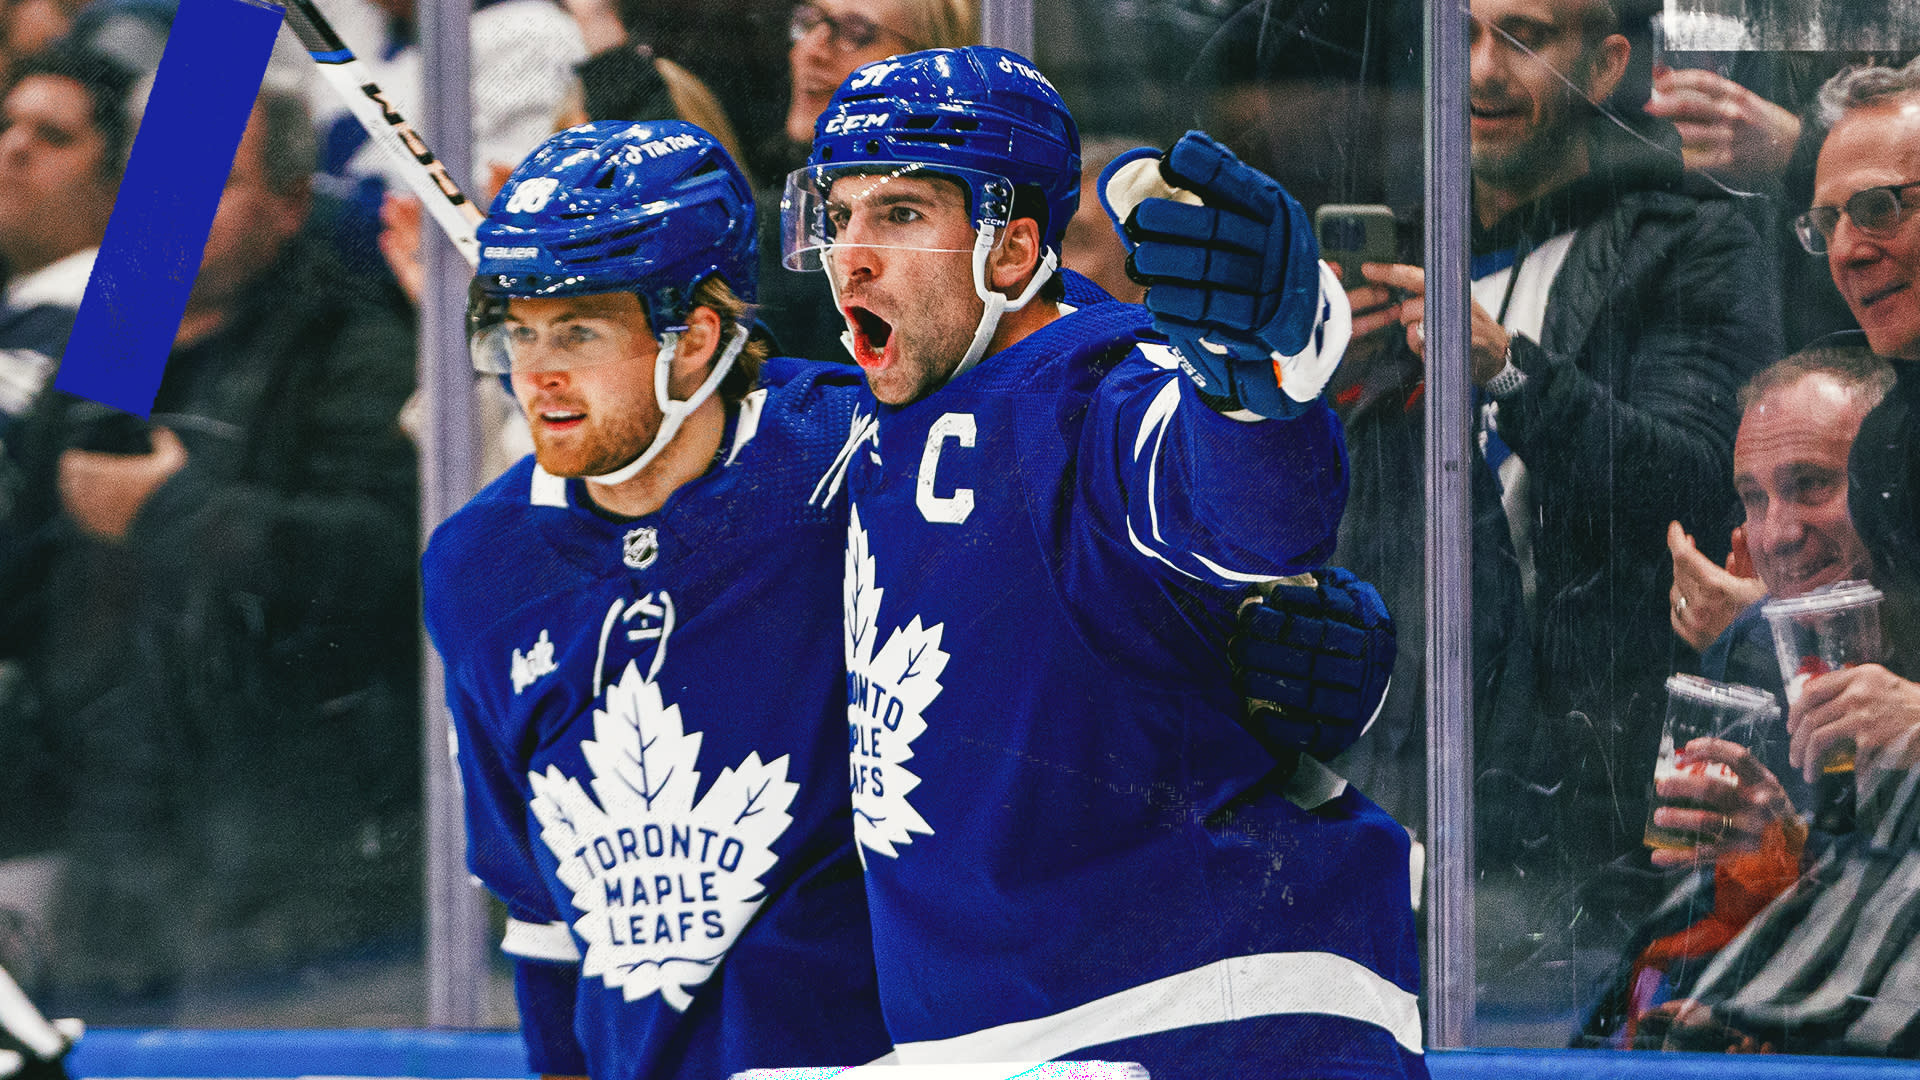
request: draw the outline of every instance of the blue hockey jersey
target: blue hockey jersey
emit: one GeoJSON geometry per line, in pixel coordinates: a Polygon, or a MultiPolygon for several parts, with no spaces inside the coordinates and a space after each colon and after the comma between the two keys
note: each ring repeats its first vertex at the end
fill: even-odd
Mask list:
{"type": "Polygon", "coordinates": [[[1283,795],[1272,758],[1241,728],[1223,645],[1245,583],[1301,571],[1329,552],[1347,487],[1339,424],[1322,404],[1292,422],[1237,423],[1203,406],[1141,308],[1109,301],[1080,307],[909,406],[864,405],[878,423],[858,430],[850,464],[845,609],[851,785],[887,1021],[902,1062],[1094,1058],[1142,1061],[1157,1080],[1238,1076],[1325,1078],[1423,1076],[1406,832],[1355,790],[1308,811],[1283,795]]]}
{"type": "Polygon", "coordinates": [[[834,639],[846,516],[844,498],[810,507],[816,484],[847,435],[859,378],[851,370],[774,362],[790,378],[750,396],[733,414],[715,467],[677,490],[656,513],[629,522],[605,518],[586,501],[580,480],[560,481],[524,459],[438,529],[424,558],[426,623],[444,664],[468,816],[470,869],[505,901],[531,1067],[543,1073],[588,1073],[599,1080],[677,1077],[720,1078],[749,1067],[858,1064],[886,1054],[859,865],[854,855],[841,731],[844,667],[834,639]]]}

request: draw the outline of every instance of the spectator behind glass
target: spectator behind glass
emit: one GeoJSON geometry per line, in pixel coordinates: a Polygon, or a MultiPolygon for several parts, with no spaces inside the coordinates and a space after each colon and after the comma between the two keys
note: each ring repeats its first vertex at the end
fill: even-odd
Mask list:
{"type": "Polygon", "coordinates": [[[1920,503],[1913,491],[1914,470],[1920,463],[1920,440],[1915,437],[1920,391],[1915,362],[1920,360],[1920,58],[1899,69],[1873,67],[1849,70],[1830,81],[1820,94],[1821,117],[1830,131],[1819,153],[1812,207],[1795,222],[1807,250],[1825,256],[1832,279],[1860,324],[1873,351],[1895,362],[1896,386],[1864,422],[1850,462],[1850,500],[1855,524],[1874,556],[1878,581],[1889,593],[1889,613],[1901,631],[1892,644],[1911,653],[1920,625],[1915,594],[1920,591],[1920,503]]]}
{"type": "MultiPolygon", "coordinates": [[[[1744,511],[1745,546],[1757,577],[1736,576],[1702,556],[1676,522],[1668,529],[1675,576],[1670,617],[1676,633],[1702,652],[1700,673],[1709,678],[1759,687],[1786,701],[1770,628],[1759,610],[1764,600],[1796,597],[1840,581],[1868,578],[1872,561],[1848,514],[1846,462],[1863,417],[1883,398],[1893,379],[1891,368],[1862,345],[1817,345],[1767,367],[1740,391],[1743,413],[1734,448],[1733,477],[1744,511]]],[[[1792,768],[1785,738],[1761,762],[1784,782],[1795,804],[1807,806],[1809,791],[1792,768]]]]}
{"type": "Polygon", "coordinates": [[[5,74],[10,82],[14,77],[13,64],[44,49],[67,34],[73,24],[75,14],[87,0],[5,0],[0,6],[0,63],[5,63],[5,74]]]}
{"type": "MultiPolygon", "coordinates": [[[[1727,979],[1701,979],[1714,957],[1821,853],[1846,850],[1851,840],[1823,833],[1813,840],[1798,808],[1811,805],[1811,780],[1826,725],[1845,711],[1853,711],[1847,734],[1857,740],[1862,803],[1875,786],[1888,795],[1901,777],[1882,768],[1910,767],[1914,719],[1903,690],[1882,703],[1880,723],[1856,723],[1869,713],[1845,709],[1845,697],[1905,682],[1869,664],[1854,686],[1837,695],[1828,682],[1816,707],[1789,714],[1786,731],[1758,732],[1751,745],[1708,737],[1680,747],[1690,762],[1717,762],[1730,770],[1731,784],[1686,769],[1659,781],[1654,824],[1701,838],[1695,846],[1655,850],[1651,861],[1658,867],[1703,867],[1709,877],[1676,877],[1673,892],[1642,927],[1633,964],[1589,1020],[1582,1040],[1605,1045],[1673,1049],[1717,1049],[1778,1039],[1775,1026],[1710,1018],[1692,995],[1704,982],[1715,1003],[1732,996],[1727,979]],[[1792,733],[1791,754],[1781,735],[1792,733]]],[[[1894,382],[1892,369],[1862,344],[1838,343],[1806,349],[1765,369],[1740,393],[1744,411],[1735,449],[1735,469],[1755,564],[1771,600],[1789,598],[1868,573],[1870,557],[1848,518],[1846,462],[1862,419],[1894,382]]],[[[1702,657],[1702,675],[1765,688],[1783,702],[1785,696],[1769,628],[1757,602],[1743,612],[1702,657]]],[[[1879,948],[1892,956],[1910,936],[1900,925],[1864,918],[1838,928],[1854,951],[1887,934],[1879,948]]],[[[1810,916],[1788,928],[1778,953],[1805,952],[1808,940],[1835,932],[1834,925],[1810,916]]],[[[1824,1035],[1839,1034],[1830,1017],[1785,1034],[1798,1052],[1825,1052],[1824,1035]]],[[[1902,997],[1892,976],[1855,999],[1869,1004],[1902,997]]],[[[1749,975],[1767,951],[1747,943],[1749,975]]],[[[1878,831],[1871,817],[1854,833],[1861,839],[1878,831]]],[[[1801,888],[1816,891],[1822,886],[1810,878],[1801,888]]],[[[1815,874],[1829,884],[1842,874],[1815,874]]]]}
{"type": "Polygon", "coordinates": [[[53,390],[18,425],[33,528],[25,595],[3,598],[24,615],[21,649],[34,709],[0,718],[44,781],[43,801],[1,806],[10,840],[30,821],[37,839],[66,858],[49,964],[62,993],[205,993],[231,980],[278,973],[354,946],[411,935],[418,906],[417,650],[415,461],[395,418],[414,381],[411,333],[389,310],[358,294],[322,245],[307,235],[313,130],[299,98],[265,89],[241,143],[147,428],[113,454],[76,446],[97,408],[53,390]]]}
{"type": "MultiPolygon", "coordinates": [[[[1815,102],[1821,85],[1853,61],[1880,64],[1900,35],[1894,19],[1858,21],[1872,5],[1859,2],[1805,10],[1790,18],[1749,6],[1739,51],[1713,52],[1686,51],[1688,42],[1661,58],[1682,65],[1706,62],[1700,67],[1674,67],[1657,60],[1638,85],[1647,114],[1672,121],[1679,133],[1690,182],[1736,190],[1779,264],[1783,296],[1794,298],[1782,311],[1786,348],[1796,351],[1829,333],[1858,328],[1825,269],[1804,257],[1790,227],[1791,218],[1808,204],[1812,194],[1816,158],[1825,130],[1815,102]]],[[[1651,22],[1665,18],[1657,3],[1648,5],[1651,22]]]]}
{"type": "Polygon", "coordinates": [[[796,4],[791,15],[789,65],[791,95],[785,128],[788,139],[803,156],[814,135],[814,123],[841,82],[858,67],[891,55],[928,48],[951,48],[975,43],[978,39],[977,15],[970,0],[827,0],[796,4]]]}
{"type": "Polygon", "coordinates": [[[1851,738],[1863,747],[1883,745],[1920,726],[1920,685],[1908,680],[1920,671],[1920,522],[1913,485],[1920,452],[1915,426],[1920,418],[1920,232],[1920,58],[1900,68],[1866,67],[1843,72],[1821,88],[1820,118],[1829,131],[1819,153],[1811,208],[1795,224],[1809,251],[1824,252],[1833,281],[1860,324],[1873,352],[1892,361],[1897,380],[1882,402],[1864,418],[1849,459],[1849,507],[1854,524],[1874,561],[1875,580],[1887,594],[1883,609],[1888,644],[1888,665],[1865,665],[1812,678],[1789,716],[1797,762],[1813,761],[1838,740],[1851,738]]]}
{"type": "Polygon", "coordinates": [[[1105,211],[1097,192],[1098,180],[1105,167],[1121,154],[1143,144],[1144,140],[1126,136],[1087,139],[1081,146],[1082,181],[1079,205],[1063,236],[1062,264],[1083,275],[1122,302],[1140,303],[1146,288],[1130,279],[1126,272],[1127,252],[1105,211]]]}
{"type": "MultiPolygon", "coordinates": [[[[1631,50],[1605,0],[1474,0],[1470,42],[1473,286],[1471,378],[1482,395],[1481,449],[1508,521],[1496,550],[1482,550],[1496,570],[1512,550],[1510,580],[1481,583],[1521,594],[1516,607],[1477,603],[1477,635],[1488,618],[1518,619],[1525,625],[1494,628],[1508,653],[1536,646],[1535,709],[1509,712],[1500,731],[1480,730],[1491,842],[1482,866],[1551,851],[1571,874],[1639,849],[1645,796],[1611,770],[1653,758],[1670,648],[1662,531],[1669,520],[1723,527],[1735,501],[1728,481],[1739,384],[1778,344],[1778,315],[1756,232],[1730,200],[1679,194],[1680,160],[1595,109],[1624,74],[1631,50]]],[[[1353,296],[1356,337],[1380,332],[1423,354],[1424,275],[1417,267],[1368,265],[1353,296]]],[[[1376,535],[1406,504],[1370,506],[1362,499],[1366,458],[1355,453],[1356,491],[1339,560],[1370,581],[1406,576],[1419,550],[1387,549],[1376,535]]],[[[1374,424],[1405,428],[1411,413],[1376,409],[1374,424]]],[[[1356,420],[1349,440],[1369,439],[1356,420]]]]}
{"type": "Polygon", "coordinates": [[[134,76],[101,55],[64,43],[20,62],[17,80],[0,105],[0,253],[8,273],[4,305],[0,307],[0,438],[50,379],[62,353],[113,204],[132,133],[125,102],[134,76]]]}

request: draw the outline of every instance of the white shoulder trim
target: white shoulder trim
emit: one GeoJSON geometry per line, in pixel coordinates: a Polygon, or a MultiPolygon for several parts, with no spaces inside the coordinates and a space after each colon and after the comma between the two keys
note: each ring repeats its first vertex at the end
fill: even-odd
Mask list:
{"type": "Polygon", "coordinates": [[[732,465],[741,451],[755,436],[765,405],[768,392],[764,387],[751,392],[740,402],[734,442],[723,464],[732,465]]]}
{"type": "Polygon", "coordinates": [[[536,463],[533,468],[530,489],[530,504],[536,506],[544,506],[564,508],[568,505],[566,494],[566,481],[547,472],[536,463]]]}
{"type": "Polygon", "coordinates": [[[1201,1025],[1287,1014],[1316,1014],[1342,1017],[1383,1027],[1408,1053],[1422,1054],[1422,1037],[1417,998],[1357,961],[1326,952],[1287,952],[1234,957],[1127,989],[1050,1016],[1005,1024],[945,1039],[895,1045],[901,1064],[1041,1060],[1069,1057],[1082,1048],[1201,1025]]]}
{"type": "Polygon", "coordinates": [[[504,953],[521,958],[559,962],[578,962],[583,958],[566,923],[557,921],[545,924],[535,924],[509,918],[507,922],[501,948],[504,953]]]}

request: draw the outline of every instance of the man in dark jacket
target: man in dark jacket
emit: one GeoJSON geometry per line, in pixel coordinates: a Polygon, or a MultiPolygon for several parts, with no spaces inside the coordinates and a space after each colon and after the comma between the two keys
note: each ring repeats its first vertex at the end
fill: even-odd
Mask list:
{"type": "Polygon", "coordinates": [[[269,972],[327,950],[410,929],[417,906],[416,519],[415,456],[395,418],[414,383],[411,334],[395,317],[355,292],[348,277],[305,234],[312,131],[297,97],[263,92],[236,159],[148,426],[57,391],[43,395],[10,448],[29,483],[9,523],[16,546],[0,570],[5,646],[23,656],[27,690],[0,719],[8,754],[28,767],[9,771],[0,813],[9,844],[65,851],[68,865],[51,961],[63,984],[135,990],[187,989],[236,972],[269,972]]]}
{"type": "MultiPolygon", "coordinates": [[[[1482,570],[1508,569],[1502,603],[1477,602],[1476,620],[1508,618],[1519,625],[1495,630],[1507,677],[1532,667],[1529,705],[1512,706],[1513,686],[1488,685],[1483,667],[1476,691],[1508,702],[1498,715],[1481,710],[1476,766],[1483,816],[1505,827],[1481,840],[1483,867],[1540,859],[1572,872],[1638,849],[1644,820],[1645,771],[1653,760],[1664,678],[1671,669],[1664,528],[1674,518],[1703,535],[1725,536],[1734,500],[1728,479],[1738,385],[1778,352],[1778,321],[1754,230],[1730,202],[1682,195],[1679,151],[1594,112],[1624,73],[1630,48],[1605,0],[1474,0],[1471,36],[1471,121],[1474,188],[1472,374],[1483,406],[1479,443],[1494,485],[1480,485],[1482,508],[1495,494],[1506,519],[1482,570]]],[[[1415,267],[1375,267],[1353,294],[1356,336],[1382,331],[1392,349],[1423,353],[1423,273],[1415,267]]],[[[1352,423],[1357,500],[1363,497],[1372,426],[1405,426],[1407,413],[1388,399],[1352,423]]],[[[1381,560],[1356,557],[1370,512],[1351,504],[1339,559],[1370,577],[1381,560]]]]}

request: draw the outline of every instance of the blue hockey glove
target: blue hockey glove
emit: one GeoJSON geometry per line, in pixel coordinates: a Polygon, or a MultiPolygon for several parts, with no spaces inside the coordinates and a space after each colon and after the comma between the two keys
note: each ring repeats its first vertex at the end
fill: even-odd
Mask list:
{"type": "Polygon", "coordinates": [[[1325,762],[1345,751],[1361,737],[1380,711],[1397,653],[1393,620],[1376,590],[1344,569],[1326,568],[1313,572],[1314,585],[1271,584],[1245,601],[1228,648],[1239,688],[1247,703],[1247,728],[1275,756],[1298,751],[1325,762]]]}
{"type": "Polygon", "coordinates": [[[1164,158],[1148,147],[1120,156],[1103,171],[1098,185],[1103,204],[1129,249],[1128,273],[1149,288],[1145,304],[1186,363],[1182,365],[1210,406],[1243,419],[1296,417],[1316,399],[1337,365],[1352,331],[1345,292],[1319,262],[1317,244],[1303,208],[1283,187],[1201,132],[1188,132],[1164,158]]]}

